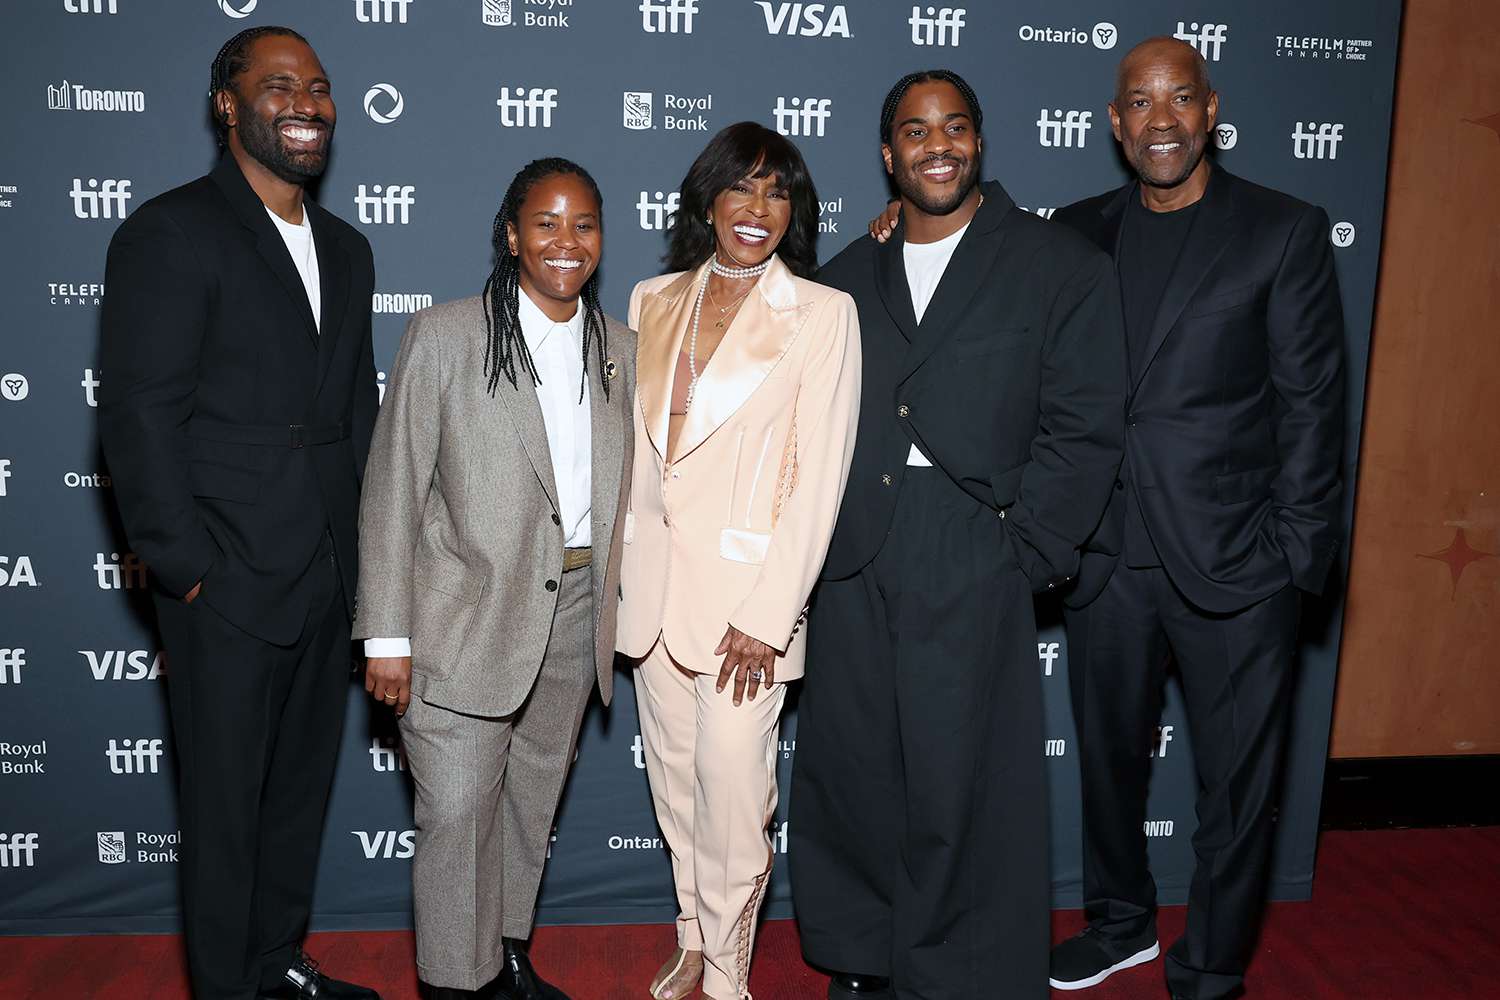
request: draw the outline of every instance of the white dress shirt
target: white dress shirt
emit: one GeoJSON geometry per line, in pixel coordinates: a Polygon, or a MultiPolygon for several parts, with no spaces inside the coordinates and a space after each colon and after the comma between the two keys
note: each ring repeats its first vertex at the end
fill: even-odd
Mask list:
{"type": "Polygon", "coordinates": [[[320,333],[321,313],[321,298],[320,275],[314,239],[305,207],[300,225],[289,224],[267,207],[266,210],[286,246],[306,291],[316,327],[320,333]]]}
{"type": "MultiPolygon", "coordinates": [[[[956,248],[970,225],[966,224],[951,235],[933,243],[917,244],[906,242],[903,247],[904,264],[916,320],[920,323],[956,248]]],[[[913,444],[910,449],[906,465],[931,468],[932,462],[913,444]]]]}
{"type": "MultiPolygon", "coordinates": [[[[548,318],[523,290],[518,292],[518,311],[522,334],[541,383],[535,387],[541,408],[558,497],[564,547],[586,547],[591,545],[592,468],[591,413],[591,388],[585,384],[580,398],[580,384],[583,379],[583,311],[580,303],[570,320],[559,323],[548,318]]],[[[364,642],[366,657],[402,657],[411,655],[409,638],[368,638],[364,642]]],[[[521,391],[526,389],[526,373],[518,372],[521,391]]]]}

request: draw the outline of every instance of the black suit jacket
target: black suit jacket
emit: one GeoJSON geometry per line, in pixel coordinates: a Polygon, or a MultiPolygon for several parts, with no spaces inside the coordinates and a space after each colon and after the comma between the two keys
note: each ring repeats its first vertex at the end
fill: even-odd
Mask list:
{"type": "Polygon", "coordinates": [[[242,629],[275,643],[295,642],[309,613],[316,577],[311,568],[324,538],[330,536],[347,601],[355,593],[359,486],[378,404],[371,338],[372,255],[367,240],[352,228],[306,198],[321,276],[321,334],[315,323],[303,284],[272,219],[228,154],[211,174],[144,203],[118,228],[109,247],[103,308],[99,408],[101,438],[129,541],[167,593],[180,596],[202,579],[201,598],[242,629]],[[295,448],[292,425],[304,425],[308,442],[295,448]]]}
{"type": "MultiPolygon", "coordinates": [[[[1123,488],[1133,489],[1156,552],[1173,582],[1190,601],[1209,612],[1232,613],[1274,593],[1289,582],[1311,593],[1322,589],[1339,544],[1345,400],[1342,315],[1325,211],[1215,168],[1160,304],[1144,356],[1131,359],[1126,438],[1128,476],[1085,554],[1084,567],[1068,602],[1079,607],[1096,597],[1118,561],[1124,514],[1123,488]]],[[[1122,222],[1128,199],[1140,196],[1137,182],[1058,210],[1052,219],[1075,229],[1115,256],[1122,222]]]]}
{"type": "Polygon", "coordinates": [[[912,443],[965,492],[1004,516],[1015,557],[1037,591],[1061,588],[1077,571],[1080,547],[1098,525],[1121,459],[1124,386],[1124,340],[1118,290],[1109,258],[1075,234],[1019,209],[998,183],[983,183],[984,200],[956,250],[919,325],[915,320],[903,260],[903,229],[884,245],[863,236],[822,268],[818,279],[851,294],[859,308],[863,361],[863,388],[858,434],[849,480],[824,571],[825,579],[848,577],[872,560],[885,541],[912,443]]]}

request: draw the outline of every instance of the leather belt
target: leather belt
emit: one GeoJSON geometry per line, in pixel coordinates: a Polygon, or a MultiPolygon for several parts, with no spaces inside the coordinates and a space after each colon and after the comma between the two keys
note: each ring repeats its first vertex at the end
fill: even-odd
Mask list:
{"type": "Polygon", "coordinates": [[[231,423],[195,418],[188,422],[187,432],[191,437],[224,443],[299,449],[305,446],[330,444],[350,437],[349,423],[344,421],[328,425],[260,425],[231,423]]]}
{"type": "Polygon", "coordinates": [[[589,566],[592,560],[592,547],[580,547],[578,548],[564,548],[563,572],[569,572],[589,566]]]}

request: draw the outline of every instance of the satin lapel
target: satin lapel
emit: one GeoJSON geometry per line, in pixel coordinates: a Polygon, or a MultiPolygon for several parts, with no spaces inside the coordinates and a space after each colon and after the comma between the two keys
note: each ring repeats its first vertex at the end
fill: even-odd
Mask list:
{"type": "Polygon", "coordinates": [[[1231,179],[1226,176],[1217,176],[1211,179],[1209,187],[1178,256],[1153,323],[1151,338],[1136,374],[1133,390],[1140,385],[1187,304],[1233,240],[1240,223],[1235,207],[1228,193],[1231,179]]]}
{"type": "Polygon", "coordinates": [[[517,387],[512,388],[507,379],[501,378],[495,394],[503,400],[519,438],[554,510],[560,509],[545,424],[536,388],[530,375],[517,369],[517,387]]]}
{"type": "Polygon", "coordinates": [[[694,399],[681,430],[673,461],[679,461],[707,439],[732,416],[761,385],[796,338],[812,308],[810,303],[798,304],[791,274],[779,258],[774,258],[771,267],[759,281],[756,294],[749,295],[708,364],[701,372],[694,399]]]}
{"type": "Polygon", "coordinates": [[[350,265],[348,252],[331,227],[323,210],[309,201],[304,205],[310,216],[318,262],[321,304],[318,346],[318,360],[315,385],[320,388],[329,368],[340,337],[346,325],[346,312],[350,287],[350,265]]]}
{"type": "Polygon", "coordinates": [[[875,255],[876,286],[888,313],[909,344],[917,340],[917,324],[911,300],[910,288],[906,274],[903,255],[904,237],[890,239],[877,247],[875,255]]]}
{"type": "MultiPolygon", "coordinates": [[[[591,372],[589,385],[591,420],[591,519],[593,544],[607,547],[609,542],[609,521],[617,509],[623,469],[624,422],[629,418],[629,400],[624,398],[624,379],[616,378],[610,381],[610,396],[607,400],[595,373],[591,372]]],[[[606,370],[621,371],[623,362],[617,355],[618,347],[612,346],[606,360],[606,370]]]]}
{"type": "Polygon", "coordinates": [[[698,270],[683,273],[658,292],[643,297],[638,324],[637,388],[645,426],[653,447],[665,460],[672,391],[678,353],[682,350],[689,328],[699,280],[707,265],[706,261],[698,270]]]}

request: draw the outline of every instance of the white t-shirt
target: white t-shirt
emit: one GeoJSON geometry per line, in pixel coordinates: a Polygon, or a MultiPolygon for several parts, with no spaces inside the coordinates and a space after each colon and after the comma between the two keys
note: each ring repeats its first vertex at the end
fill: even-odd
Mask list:
{"type": "Polygon", "coordinates": [[[267,207],[266,210],[286,246],[306,291],[316,327],[321,333],[321,299],[320,276],[313,235],[305,206],[301,225],[289,224],[267,207]]]}
{"type": "MultiPolygon", "coordinates": [[[[903,247],[904,264],[916,320],[920,323],[950,261],[970,224],[966,224],[951,235],[933,243],[917,244],[906,242],[903,247]]],[[[913,443],[907,459],[907,466],[931,467],[931,461],[913,443]]]]}

